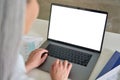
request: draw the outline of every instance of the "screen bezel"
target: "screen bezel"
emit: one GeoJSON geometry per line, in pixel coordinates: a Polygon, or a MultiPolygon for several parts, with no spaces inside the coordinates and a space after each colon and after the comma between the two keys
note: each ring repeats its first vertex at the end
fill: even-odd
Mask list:
{"type": "Polygon", "coordinates": [[[60,4],[56,3],[51,3],[50,12],[49,20],[48,27],[47,40],[53,41],[59,43],[65,44],[71,46],[75,46],[73,47],[85,49],[95,52],[101,53],[104,39],[106,26],[107,22],[108,14],[108,12],[97,10],[90,9],[86,8],[77,7],[73,6],[60,4]],[[77,9],[88,11],[101,13],[106,14],[106,19],[104,28],[102,38],[100,49],[99,51],[97,50],[92,49],[83,47],[84,46],[80,46],[72,44],[65,42],[55,40],[48,38],[49,34],[50,26],[51,17],[52,5],[65,7],[77,9]]]}

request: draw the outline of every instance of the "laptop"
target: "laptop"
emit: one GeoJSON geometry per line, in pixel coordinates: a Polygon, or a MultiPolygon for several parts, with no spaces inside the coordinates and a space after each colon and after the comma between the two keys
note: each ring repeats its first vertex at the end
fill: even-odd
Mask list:
{"type": "Polygon", "coordinates": [[[50,69],[52,64],[57,58],[63,60],[67,60],[73,64],[73,66],[69,76],[70,79],[75,80],[88,80],[91,73],[98,59],[102,49],[102,46],[105,32],[105,28],[107,20],[108,13],[103,11],[94,10],[76,7],[65,5],[53,3],[51,5],[51,12],[50,16],[47,40],[42,44],[41,48],[45,48],[49,51],[48,54],[49,55],[46,61],[40,68],[41,69],[44,71],[50,72],[49,71],[50,69]]]}

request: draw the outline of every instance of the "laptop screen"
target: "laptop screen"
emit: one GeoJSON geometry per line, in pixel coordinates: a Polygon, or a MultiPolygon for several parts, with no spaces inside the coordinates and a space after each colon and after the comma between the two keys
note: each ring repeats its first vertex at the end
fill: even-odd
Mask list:
{"type": "Polygon", "coordinates": [[[62,42],[67,43],[74,45],[79,46],[90,49],[98,51],[102,50],[101,49],[103,37],[106,21],[107,15],[107,14],[108,13],[95,11],[89,10],[81,9],[64,6],[53,4],[52,3],[51,9],[51,13],[49,25],[49,29],[48,38],[54,40],[62,42]]]}

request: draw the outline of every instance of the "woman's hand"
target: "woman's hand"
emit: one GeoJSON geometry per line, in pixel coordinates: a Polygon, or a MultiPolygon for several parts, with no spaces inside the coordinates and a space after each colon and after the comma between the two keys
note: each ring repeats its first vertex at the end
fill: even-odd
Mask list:
{"type": "Polygon", "coordinates": [[[48,55],[48,54],[43,55],[43,53],[48,52],[47,50],[43,49],[37,49],[33,51],[32,51],[27,61],[26,62],[26,71],[28,72],[33,69],[41,65],[46,59],[48,55]]]}
{"type": "Polygon", "coordinates": [[[52,80],[68,80],[68,77],[72,67],[72,64],[65,60],[64,62],[59,60],[58,58],[53,64],[50,72],[52,80]]]}

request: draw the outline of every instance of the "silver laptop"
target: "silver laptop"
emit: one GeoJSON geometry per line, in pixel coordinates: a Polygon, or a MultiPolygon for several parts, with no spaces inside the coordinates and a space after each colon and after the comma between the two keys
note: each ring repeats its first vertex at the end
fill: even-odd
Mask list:
{"type": "Polygon", "coordinates": [[[41,69],[49,72],[52,63],[58,58],[62,60],[67,60],[73,64],[73,65],[69,78],[73,80],[88,80],[89,77],[97,61],[102,49],[103,40],[105,32],[105,29],[107,18],[108,13],[106,12],[93,10],[89,9],[85,9],[81,8],[68,6],[52,3],[51,6],[51,13],[49,23],[48,33],[48,37],[44,44],[40,47],[45,48],[49,51],[48,53],[49,55],[47,60],[46,61],[40,68],[41,69]]]}

